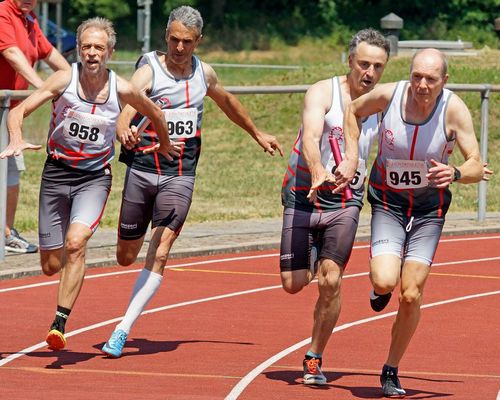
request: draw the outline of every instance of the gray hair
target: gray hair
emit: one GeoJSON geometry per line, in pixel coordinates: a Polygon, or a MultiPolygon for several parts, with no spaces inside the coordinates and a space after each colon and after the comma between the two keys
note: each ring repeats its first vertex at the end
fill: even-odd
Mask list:
{"type": "Polygon", "coordinates": [[[424,48],[426,49],[421,49],[415,52],[412,58],[410,66],[410,75],[412,71],[415,58],[422,53],[431,50],[437,55],[440,57],[442,65],[441,66],[441,76],[443,77],[447,74],[448,68],[448,61],[444,53],[436,49],[432,48],[424,48]]]}
{"type": "Polygon", "coordinates": [[[113,25],[111,21],[105,18],[101,17],[93,17],[95,18],[88,19],[79,25],[77,29],[77,42],[79,46],[81,37],[81,36],[85,30],[92,28],[100,29],[106,32],[108,38],[108,42],[107,44],[109,48],[114,48],[116,41],[116,33],[114,29],[113,25]]]}
{"type": "Polygon", "coordinates": [[[372,28],[368,28],[360,31],[355,34],[351,40],[349,44],[349,55],[355,55],[358,45],[362,42],[366,42],[367,44],[381,48],[386,51],[388,58],[390,54],[390,44],[389,40],[385,37],[378,31],[372,28]]]}
{"type": "Polygon", "coordinates": [[[195,28],[199,36],[201,35],[203,26],[203,20],[199,11],[189,6],[180,6],[171,11],[168,21],[167,26],[167,32],[170,27],[172,22],[178,21],[188,28],[195,28]]]}

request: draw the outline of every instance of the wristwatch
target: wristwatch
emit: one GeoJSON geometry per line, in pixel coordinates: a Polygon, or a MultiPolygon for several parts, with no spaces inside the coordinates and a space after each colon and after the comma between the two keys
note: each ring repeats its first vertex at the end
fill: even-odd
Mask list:
{"type": "Polygon", "coordinates": [[[461,173],[459,169],[457,167],[453,166],[454,172],[453,182],[458,181],[461,177],[461,173]]]}

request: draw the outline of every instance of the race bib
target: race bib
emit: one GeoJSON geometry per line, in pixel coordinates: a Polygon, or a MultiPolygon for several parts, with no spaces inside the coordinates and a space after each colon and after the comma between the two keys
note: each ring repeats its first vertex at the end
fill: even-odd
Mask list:
{"type": "Polygon", "coordinates": [[[197,118],[198,114],[196,108],[188,108],[186,109],[164,109],[163,112],[168,125],[169,137],[173,140],[184,138],[190,138],[196,136],[197,124],[197,118]]]}
{"type": "Polygon", "coordinates": [[[106,117],[69,109],[67,112],[63,128],[63,133],[66,139],[83,143],[100,145],[104,145],[104,135],[107,129],[110,124],[110,120],[106,117]]]}
{"type": "Polygon", "coordinates": [[[428,172],[426,163],[425,161],[411,160],[400,160],[386,159],[386,168],[387,174],[386,178],[388,187],[389,186],[396,189],[413,189],[422,188],[428,186],[428,180],[426,176],[428,172]]]}
{"type": "MultiPolygon", "coordinates": [[[[357,170],[353,179],[350,184],[351,188],[356,190],[361,188],[363,186],[366,174],[366,165],[365,160],[360,158],[358,161],[358,165],[357,170]]],[[[331,170],[334,174],[336,167],[335,162],[332,157],[329,161],[326,168],[327,170],[331,170]]],[[[345,154],[342,154],[342,159],[345,159],[345,154]]]]}

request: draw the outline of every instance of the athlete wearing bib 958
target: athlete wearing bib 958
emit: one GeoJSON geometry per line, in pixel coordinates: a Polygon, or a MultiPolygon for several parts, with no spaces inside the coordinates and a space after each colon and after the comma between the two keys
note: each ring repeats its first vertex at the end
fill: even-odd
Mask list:
{"type": "Polygon", "coordinates": [[[23,118],[52,98],[52,111],[46,148],[48,156],[43,169],[40,193],[39,222],[40,257],[43,272],[49,276],[61,271],[56,314],[46,339],[50,348],[59,350],[65,347],[66,341],[64,334],[66,322],[79,294],[85,274],[85,247],[100,222],[111,187],[111,162],[114,156],[114,146],[116,134],[116,123],[122,104],[131,103],[153,120],[158,130],[161,144],[161,152],[168,155],[172,150],[167,133],[167,127],[160,108],[128,82],[106,68],[106,63],[112,53],[117,38],[111,22],[103,18],[93,18],[82,23],[77,31],[78,50],[81,62],[73,64],[70,71],[58,71],[51,76],[32,94],[9,114],[8,127],[11,138],[10,144],[0,156],[15,154],[27,149],[37,149],[41,147],[25,142],[22,137],[22,126],[23,118]]]}

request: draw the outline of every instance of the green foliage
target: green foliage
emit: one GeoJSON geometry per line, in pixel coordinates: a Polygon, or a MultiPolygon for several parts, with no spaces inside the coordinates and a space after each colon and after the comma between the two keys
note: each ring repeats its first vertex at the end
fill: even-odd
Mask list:
{"type": "Polygon", "coordinates": [[[101,16],[113,20],[114,20],[131,15],[131,9],[128,2],[111,0],[71,0],[71,7],[74,16],[78,16],[80,18],[86,18],[94,16],[101,16]]]}

